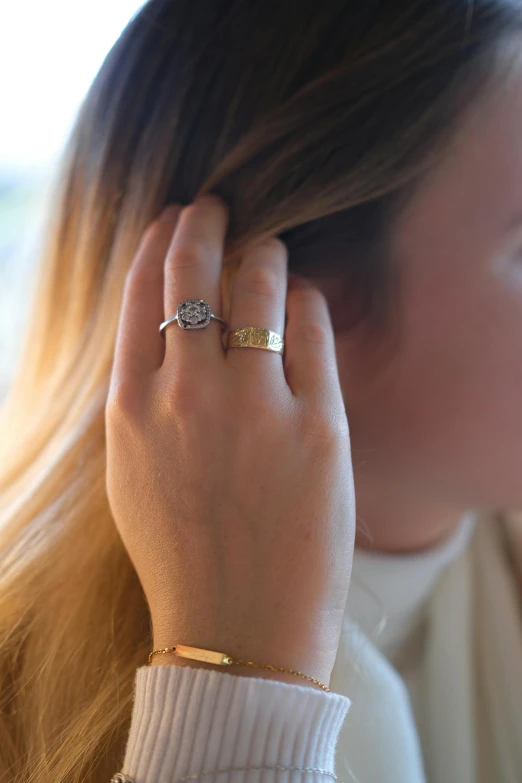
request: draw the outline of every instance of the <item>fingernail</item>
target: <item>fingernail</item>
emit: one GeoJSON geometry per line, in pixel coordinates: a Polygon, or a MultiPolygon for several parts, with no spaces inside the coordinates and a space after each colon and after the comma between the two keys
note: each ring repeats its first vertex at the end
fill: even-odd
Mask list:
{"type": "Polygon", "coordinates": [[[179,205],[171,204],[166,207],[162,212],[160,216],[160,222],[171,222],[176,220],[178,216],[180,209],[179,205]]]}

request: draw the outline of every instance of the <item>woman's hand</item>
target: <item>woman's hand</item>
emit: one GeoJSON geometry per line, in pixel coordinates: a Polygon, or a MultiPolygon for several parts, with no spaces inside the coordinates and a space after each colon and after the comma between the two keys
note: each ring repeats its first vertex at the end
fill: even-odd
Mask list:
{"type": "MultiPolygon", "coordinates": [[[[298,278],[287,281],[287,247],[276,238],[253,245],[244,254],[232,288],[229,329],[252,325],[284,333],[286,353],[223,347],[221,324],[213,319],[206,328],[187,332],[173,322],[160,334],[159,323],[176,313],[178,303],[191,297],[208,300],[212,312],[222,318],[220,276],[229,209],[217,196],[204,196],[185,208],[170,208],[171,220],[156,220],[146,231],[127,275],[106,412],[107,442],[107,492],[115,523],[139,577],[150,607],[155,648],[183,644],[226,652],[233,657],[295,669],[328,683],[336,655],[349,583],[353,551],[355,507],[348,427],[337,369],[334,338],[326,300],[316,288],[298,278]]],[[[234,666],[225,670],[249,676],[268,676],[266,671],[234,666]]],[[[307,681],[283,674],[278,678],[303,685],[307,681]]],[[[157,654],[152,661],[158,663],[168,656],[157,654]]]]}

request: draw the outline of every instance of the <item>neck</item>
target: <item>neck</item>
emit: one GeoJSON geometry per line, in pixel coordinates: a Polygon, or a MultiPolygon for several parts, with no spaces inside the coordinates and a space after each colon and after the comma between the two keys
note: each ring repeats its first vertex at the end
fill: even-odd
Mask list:
{"type": "Polygon", "coordinates": [[[369,474],[355,472],[355,485],[357,525],[355,545],[362,549],[401,554],[417,552],[427,550],[440,544],[454,532],[468,508],[455,505],[445,504],[410,487],[401,486],[397,481],[375,481],[369,474]]]}

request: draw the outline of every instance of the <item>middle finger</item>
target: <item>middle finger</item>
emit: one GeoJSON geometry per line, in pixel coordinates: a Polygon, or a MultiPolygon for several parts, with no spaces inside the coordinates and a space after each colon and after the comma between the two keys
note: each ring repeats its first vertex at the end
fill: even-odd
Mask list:
{"type": "MultiPolygon", "coordinates": [[[[165,320],[176,314],[179,302],[189,299],[203,299],[209,303],[211,313],[222,318],[221,274],[224,242],[228,224],[228,208],[222,199],[215,195],[208,193],[182,209],[165,259],[164,278],[164,296],[165,320]]],[[[224,358],[225,352],[222,341],[222,323],[212,318],[207,326],[193,330],[180,328],[177,322],[169,323],[164,330],[166,345],[164,364],[175,356],[177,364],[187,361],[193,366],[196,361],[210,362],[224,358]]]]}

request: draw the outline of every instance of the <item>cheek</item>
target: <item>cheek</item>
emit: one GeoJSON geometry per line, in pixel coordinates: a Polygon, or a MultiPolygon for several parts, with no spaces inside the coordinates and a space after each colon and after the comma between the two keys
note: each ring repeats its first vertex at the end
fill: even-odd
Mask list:
{"type": "Polygon", "coordinates": [[[454,277],[450,290],[446,278],[440,281],[434,279],[405,288],[402,301],[403,315],[402,336],[397,349],[385,357],[385,370],[366,383],[352,409],[351,421],[354,449],[368,450],[380,470],[396,475],[398,480],[426,485],[440,493],[473,505],[517,505],[522,503],[521,469],[522,465],[522,296],[511,297],[498,281],[477,279],[474,283],[454,277]]]}

